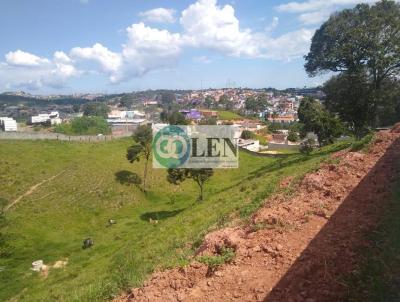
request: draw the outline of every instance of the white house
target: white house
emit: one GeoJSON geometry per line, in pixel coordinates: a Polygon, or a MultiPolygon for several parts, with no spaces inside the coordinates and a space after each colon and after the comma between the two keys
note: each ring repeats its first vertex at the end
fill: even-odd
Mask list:
{"type": "Polygon", "coordinates": [[[17,131],[17,124],[16,120],[12,119],[13,118],[4,117],[0,117],[0,126],[4,131],[9,132],[13,131],[17,131]]]}
{"type": "Polygon", "coordinates": [[[59,114],[57,111],[54,111],[49,114],[39,114],[36,116],[31,116],[30,121],[29,119],[30,124],[41,124],[50,122],[52,126],[53,125],[61,124],[62,120],[60,119],[59,114]]]}

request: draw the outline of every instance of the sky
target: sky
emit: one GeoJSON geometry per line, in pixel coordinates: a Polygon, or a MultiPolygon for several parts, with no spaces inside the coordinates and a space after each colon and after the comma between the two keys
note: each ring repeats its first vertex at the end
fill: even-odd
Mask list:
{"type": "Polygon", "coordinates": [[[280,88],[314,86],[322,84],[327,77],[309,78],[304,70],[304,56],[309,50],[311,39],[315,31],[335,11],[355,6],[359,2],[376,2],[372,0],[307,0],[303,1],[267,0],[120,0],[0,0],[0,17],[0,91],[24,91],[37,94],[102,93],[125,92],[150,89],[197,89],[229,87],[245,87],[256,88],[271,87],[280,88]]]}

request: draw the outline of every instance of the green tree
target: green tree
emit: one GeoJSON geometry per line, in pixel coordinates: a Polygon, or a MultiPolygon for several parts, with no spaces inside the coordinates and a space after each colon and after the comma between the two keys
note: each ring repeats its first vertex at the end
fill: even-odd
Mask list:
{"type": "Polygon", "coordinates": [[[247,97],[245,101],[245,109],[250,111],[255,112],[257,111],[257,102],[255,98],[256,97],[251,96],[249,97],[247,97]]]}
{"type": "Polygon", "coordinates": [[[343,131],[342,125],[339,119],[326,110],[319,102],[312,98],[306,97],[301,102],[299,107],[298,114],[300,122],[304,124],[304,131],[310,131],[315,133],[318,137],[319,142],[320,146],[332,143],[336,137],[340,136],[343,131]]]}
{"type": "Polygon", "coordinates": [[[228,96],[229,95],[223,94],[219,99],[219,106],[220,106],[226,110],[230,110],[233,109],[233,101],[232,103],[228,96]]]}
{"type": "Polygon", "coordinates": [[[323,89],[326,95],[325,104],[328,110],[339,115],[342,120],[347,123],[348,127],[355,135],[357,139],[359,139],[368,132],[368,126],[371,124],[374,117],[371,99],[371,91],[366,74],[364,73],[353,74],[343,73],[333,77],[325,83],[323,89]]]}
{"type": "Polygon", "coordinates": [[[69,135],[90,135],[105,134],[109,134],[111,131],[110,127],[105,119],[101,117],[93,116],[84,116],[75,118],[68,123],[63,123],[55,126],[54,131],[58,133],[61,133],[69,135]]]}
{"type": "Polygon", "coordinates": [[[205,107],[208,108],[212,108],[215,102],[215,101],[214,97],[210,96],[206,96],[204,103],[205,107]]]}
{"type": "Polygon", "coordinates": [[[298,135],[296,131],[295,133],[295,131],[291,129],[292,130],[289,130],[288,136],[288,140],[292,142],[297,142],[299,140],[299,136],[298,135]]]}
{"type": "Polygon", "coordinates": [[[184,115],[178,111],[174,111],[170,113],[168,117],[168,121],[170,125],[187,125],[188,123],[188,121],[186,120],[184,115]]]}
{"type": "Polygon", "coordinates": [[[147,190],[146,184],[147,180],[148,168],[148,163],[150,158],[152,145],[152,130],[150,126],[146,125],[142,125],[137,128],[133,135],[133,138],[136,143],[128,148],[126,156],[127,160],[131,163],[138,161],[143,157],[145,161],[144,167],[143,178],[143,191],[146,192],[147,190]]]}
{"type": "Polygon", "coordinates": [[[254,133],[248,130],[243,130],[241,134],[241,138],[244,139],[250,139],[254,138],[255,134],[254,136],[254,133]]]}
{"type": "Polygon", "coordinates": [[[174,93],[170,91],[166,91],[166,92],[161,93],[161,104],[164,106],[169,106],[176,102],[176,97],[174,93]]]}
{"type": "Polygon", "coordinates": [[[74,113],[78,113],[80,110],[80,105],[78,104],[73,104],[72,109],[74,113]]]}
{"type": "Polygon", "coordinates": [[[187,179],[191,179],[197,184],[199,188],[199,192],[198,201],[203,201],[204,197],[204,188],[205,184],[213,175],[213,169],[209,169],[203,168],[205,169],[168,169],[167,181],[175,185],[178,185],[187,179]]]}
{"type": "MultiPolygon", "coordinates": [[[[381,0],[374,5],[360,4],[352,9],[347,9],[331,16],[315,33],[313,37],[309,54],[305,57],[306,61],[305,68],[310,76],[314,76],[320,73],[330,71],[356,75],[364,72],[367,77],[371,91],[371,97],[368,101],[371,115],[375,118],[382,99],[382,84],[386,79],[399,77],[400,68],[400,4],[393,1],[381,0]]],[[[376,119],[373,124],[377,123],[376,119]]]]}
{"type": "Polygon", "coordinates": [[[100,102],[89,102],[91,103],[84,104],[83,107],[83,115],[88,116],[96,116],[100,117],[107,118],[109,110],[111,109],[107,106],[107,104],[100,102]]]}

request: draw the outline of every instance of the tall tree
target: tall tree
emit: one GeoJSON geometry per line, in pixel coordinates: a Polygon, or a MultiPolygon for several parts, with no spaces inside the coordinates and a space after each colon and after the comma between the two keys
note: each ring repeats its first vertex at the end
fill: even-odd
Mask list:
{"type": "Polygon", "coordinates": [[[204,105],[208,108],[212,108],[215,102],[215,98],[211,96],[206,96],[204,103],[204,105]]]}
{"type": "Polygon", "coordinates": [[[199,188],[199,192],[198,201],[203,201],[204,197],[204,188],[205,184],[213,175],[213,169],[208,169],[204,168],[202,169],[168,169],[167,180],[171,183],[177,185],[181,183],[187,179],[191,179],[197,184],[199,188]]]}
{"type": "Polygon", "coordinates": [[[342,134],[342,126],[340,120],[334,116],[329,112],[318,102],[312,98],[307,97],[301,100],[298,112],[299,119],[302,124],[304,124],[304,131],[314,132],[318,137],[319,142],[320,146],[332,143],[334,139],[342,134]]]}
{"type": "Polygon", "coordinates": [[[306,61],[305,68],[310,76],[314,76],[320,73],[329,71],[356,74],[363,72],[367,75],[371,88],[370,110],[372,115],[375,116],[382,100],[381,95],[381,88],[385,79],[398,77],[400,72],[400,4],[393,1],[381,0],[374,5],[360,4],[352,9],[347,9],[332,15],[316,32],[313,37],[309,54],[305,57],[306,61]]]}
{"type": "Polygon", "coordinates": [[[368,132],[368,126],[371,124],[374,117],[372,114],[371,90],[365,73],[354,73],[352,74],[344,73],[333,77],[324,84],[323,92],[325,92],[326,96],[325,104],[328,110],[339,115],[342,120],[347,124],[348,129],[354,133],[357,139],[359,139],[368,132]]]}
{"type": "Polygon", "coordinates": [[[150,158],[152,145],[152,130],[150,126],[146,125],[142,125],[137,128],[133,135],[133,138],[136,143],[128,148],[126,156],[127,160],[131,163],[138,161],[143,157],[145,161],[144,167],[143,178],[143,191],[146,192],[147,190],[146,183],[147,185],[148,163],[150,158]]]}
{"type": "Polygon", "coordinates": [[[107,118],[108,113],[110,110],[106,103],[99,102],[91,102],[83,105],[83,115],[88,116],[97,116],[105,118],[107,118]]]}

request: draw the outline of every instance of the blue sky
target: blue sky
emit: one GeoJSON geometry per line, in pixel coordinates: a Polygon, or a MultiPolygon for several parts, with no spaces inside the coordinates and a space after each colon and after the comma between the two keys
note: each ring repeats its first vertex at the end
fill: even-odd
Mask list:
{"type": "Polygon", "coordinates": [[[315,30],[333,11],[353,6],[360,1],[350,0],[308,0],[304,1],[268,0],[235,0],[231,1],[213,0],[172,0],[166,1],[152,0],[1,0],[0,5],[1,16],[0,21],[0,91],[21,90],[39,94],[89,92],[118,92],[159,88],[178,89],[190,89],[231,86],[239,87],[275,87],[279,88],[321,85],[323,78],[308,78],[303,68],[304,62],[303,55],[307,53],[311,38],[315,30]]]}

